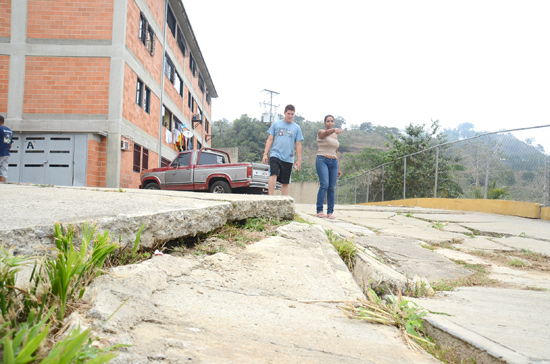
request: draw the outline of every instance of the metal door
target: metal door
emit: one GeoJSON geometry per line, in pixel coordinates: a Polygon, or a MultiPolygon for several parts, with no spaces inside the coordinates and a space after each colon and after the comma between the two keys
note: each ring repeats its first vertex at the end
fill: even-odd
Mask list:
{"type": "Polygon", "coordinates": [[[19,182],[26,182],[38,184],[66,185],[73,186],[75,139],[75,135],[71,134],[18,134],[17,146],[14,139],[14,144],[12,147],[16,152],[11,155],[17,157],[12,160],[10,156],[10,166],[13,173],[13,178],[8,171],[8,177],[10,181],[19,182]]]}

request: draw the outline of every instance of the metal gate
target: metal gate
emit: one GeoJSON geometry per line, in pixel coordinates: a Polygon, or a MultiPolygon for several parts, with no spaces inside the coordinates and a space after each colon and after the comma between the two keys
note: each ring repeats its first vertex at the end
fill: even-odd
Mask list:
{"type": "Polygon", "coordinates": [[[39,184],[54,185],[81,186],[85,184],[86,159],[75,161],[75,155],[87,155],[87,139],[86,135],[64,134],[14,134],[8,172],[8,182],[25,182],[39,184]],[[75,165],[80,165],[76,169],[79,179],[75,174],[75,165]],[[75,149],[79,149],[80,153],[75,153],[75,149]],[[82,178],[82,168],[84,172],[84,178],[82,178]],[[86,153],[81,153],[83,148],[86,153]]]}

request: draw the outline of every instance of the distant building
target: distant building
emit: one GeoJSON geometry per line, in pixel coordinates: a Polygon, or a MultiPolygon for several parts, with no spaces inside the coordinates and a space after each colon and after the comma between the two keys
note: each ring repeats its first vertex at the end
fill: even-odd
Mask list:
{"type": "Polygon", "coordinates": [[[0,0],[0,113],[6,117],[6,124],[15,132],[7,181],[81,186],[137,188],[141,170],[169,163],[179,150],[210,145],[212,99],[218,96],[181,0],[84,0],[62,1],[38,0],[0,0]]]}

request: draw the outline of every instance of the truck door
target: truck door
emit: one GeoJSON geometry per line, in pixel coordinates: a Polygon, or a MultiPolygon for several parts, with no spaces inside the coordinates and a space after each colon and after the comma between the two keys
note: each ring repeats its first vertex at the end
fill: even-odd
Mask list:
{"type": "Polygon", "coordinates": [[[186,153],[181,153],[178,158],[174,160],[170,166],[171,169],[166,171],[165,176],[166,187],[169,189],[176,189],[193,190],[193,171],[191,165],[191,159],[192,153],[188,152],[186,153]]]}

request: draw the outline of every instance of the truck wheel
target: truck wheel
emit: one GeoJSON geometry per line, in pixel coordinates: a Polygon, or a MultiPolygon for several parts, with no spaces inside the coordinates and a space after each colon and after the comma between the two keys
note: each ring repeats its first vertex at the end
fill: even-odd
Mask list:
{"type": "Polygon", "coordinates": [[[216,181],[211,185],[210,190],[211,193],[231,193],[231,188],[229,184],[227,182],[223,181],[216,181]]]}
{"type": "Polygon", "coordinates": [[[160,189],[159,185],[155,182],[150,182],[152,183],[148,183],[144,188],[145,189],[156,190],[160,190],[160,189]]]}

